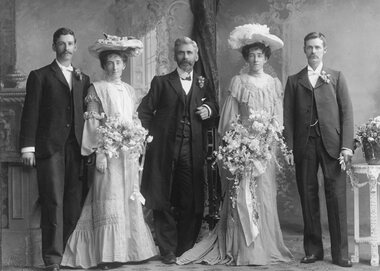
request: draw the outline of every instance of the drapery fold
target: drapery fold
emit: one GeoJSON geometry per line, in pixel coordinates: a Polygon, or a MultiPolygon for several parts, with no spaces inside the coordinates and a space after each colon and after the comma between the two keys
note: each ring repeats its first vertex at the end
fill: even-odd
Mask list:
{"type": "Polygon", "coordinates": [[[192,38],[197,42],[199,49],[199,54],[200,60],[196,63],[195,70],[200,73],[205,75],[209,80],[213,90],[216,91],[216,97],[219,98],[219,84],[216,57],[216,17],[219,0],[190,0],[191,9],[194,16],[194,22],[192,34],[192,38]]]}

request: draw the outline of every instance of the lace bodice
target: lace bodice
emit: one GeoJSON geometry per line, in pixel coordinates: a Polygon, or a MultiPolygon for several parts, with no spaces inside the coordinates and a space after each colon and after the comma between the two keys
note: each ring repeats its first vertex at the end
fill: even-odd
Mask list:
{"type": "Polygon", "coordinates": [[[84,101],[87,103],[87,112],[84,113],[85,122],[82,141],[82,155],[90,155],[97,147],[97,143],[96,128],[104,123],[105,117],[116,116],[116,115],[120,117],[122,121],[132,121],[133,115],[135,114],[137,105],[136,102],[135,90],[129,85],[123,82],[116,83],[105,81],[93,82],[93,87],[90,87],[88,94],[84,101]]]}
{"type": "MultiPolygon", "coordinates": [[[[135,102],[136,100],[134,89],[129,85],[123,82],[119,83],[115,83],[104,81],[101,81],[93,83],[96,92],[96,96],[99,98],[102,108],[107,116],[113,116],[118,115],[125,121],[131,121],[136,108],[135,102]]],[[[94,95],[92,92],[87,95],[94,95]]]]}
{"type": "Polygon", "coordinates": [[[259,78],[246,74],[233,76],[228,90],[229,94],[222,109],[219,127],[219,133],[222,135],[228,130],[231,119],[238,114],[239,114],[242,120],[248,118],[250,109],[257,111],[265,111],[277,117],[278,121],[282,124],[282,86],[280,81],[276,78],[274,78],[269,75],[265,74],[259,78]]]}

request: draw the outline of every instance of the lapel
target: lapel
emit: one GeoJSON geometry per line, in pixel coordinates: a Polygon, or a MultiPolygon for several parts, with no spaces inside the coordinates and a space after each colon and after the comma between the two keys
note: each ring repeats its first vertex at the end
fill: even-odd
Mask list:
{"type": "MultiPolygon", "coordinates": [[[[325,84],[326,84],[321,77],[319,77],[316,83],[315,88],[316,89],[324,85],[325,84]]],[[[325,74],[330,74],[329,70],[323,66],[321,71],[325,71],[327,73],[325,74]]]]}
{"type": "Polygon", "coordinates": [[[307,89],[311,91],[313,91],[313,88],[309,80],[308,75],[307,67],[305,67],[299,74],[299,80],[298,78],[299,83],[307,89]]]}
{"type": "Polygon", "coordinates": [[[179,97],[182,103],[185,104],[185,100],[184,91],[181,84],[179,75],[178,74],[177,70],[174,70],[173,72],[169,74],[169,82],[170,84],[173,88],[179,97]]]}
{"type": "MultiPolygon", "coordinates": [[[[75,104],[75,101],[81,101],[83,100],[82,96],[83,88],[82,81],[77,78],[73,72],[72,79],[72,85],[73,99],[75,104]]],[[[75,71],[75,66],[74,69],[75,71]]]]}
{"type": "Polygon", "coordinates": [[[199,75],[193,71],[193,75],[192,88],[192,93],[191,100],[197,99],[195,98],[198,97],[200,91],[199,87],[198,80],[199,75]]]}
{"type": "Polygon", "coordinates": [[[314,88],[315,89],[316,89],[323,85],[325,82],[319,77],[314,88]]]}
{"type": "Polygon", "coordinates": [[[68,84],[61,70],[56,62],[56,60],[54,60],[51,64],[50,66],[53,71],[53,72],[55,76],[62,84],[66,86],[66,89],[69,93],[70,91],[70,89],[68,84]]]}

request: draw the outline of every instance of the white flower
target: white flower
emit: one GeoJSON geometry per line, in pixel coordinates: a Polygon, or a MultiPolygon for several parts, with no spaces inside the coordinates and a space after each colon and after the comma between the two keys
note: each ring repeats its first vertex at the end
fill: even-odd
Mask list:
{"type": "Polygon", "coordinates": [[[321,78],[325,83],[329,84],[331,80],[330,79],[331,75],[326,73],[326,72],[322,70],[320,76],[321,78]]]}
{"type": "Polygon", "coordinates": [[[149,139],[151,142],[151,138],[147,137],[148,132],[141,126],[141,122],[135,116],[132,121],[128,122],[123,121],[118,115],[107,118],[105,123],[97,128],[99,146],[97,150],[98,153],[104,153],[110,157],[119,157],[119,151],[127,151],[134,156],[138,156],[142,154],[145,150],[145,146],[149,139]]]}

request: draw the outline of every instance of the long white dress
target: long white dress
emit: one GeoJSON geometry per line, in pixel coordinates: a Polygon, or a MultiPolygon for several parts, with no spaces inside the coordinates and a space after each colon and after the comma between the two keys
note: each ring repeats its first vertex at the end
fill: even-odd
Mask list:
{"type": "MultiPolygon", "coordinates": [[[[265,265],[280,262],[287,262],[292,261],[293,257],[291,253],[284,244],[277,211],[277,189],[275,176],[276,169],[274,159],[268,163],[265,173],[259,176],[257,180],[256,197],[257,197],[259,218],[257,227],[250,218],[252,207],[251,203],[248,199],[250,178],[246,176],[240,182],[235,207],[232,206],[229,194],[233,181],[225,179],[230,174],[225,170],[221,170],[222,190],[224,197],[219,221],[213,231],[191,249],[176,259],[178,264],[196,263],[242,265],[265,265]]],[[[229,90],[229,94],[222,109],[218,132],[222,135],[229,129],[232,117],[239,114],[243,121],[248,118],[250,109],[257,111],[265,111],[278,116],[278,120],[282,124],[282,89],[280,81],[266,74],[259,78],[254,77],[247,74],[241,74],[232,78],[229,90]]]]}
{"type": "MultiPolygon", "coordinates": [[[[138,159],[130,157],[128,152],[122,152],[118,158],[107,158],[108,166],[104,174],[96,170],[93,182],[85,202],[79,221],[66,246],[61,265],[72,267],[88,268],[96,266],[100,263],[111,262],[125,262],[146,260],[158,254],[150,231],[144,220],[142,208],[143,197],[140,193],[139,175],[138,171],[139,167],[138,159]]],[[[85,122],[83,136],[82,155],[90,155],[97,146],[96,129],[105,120],[99,120],[102,112],[109,116],[119,115],[124,121],[131,121],[136,107],[134,89],[126,83],[113,83],[105,81],[92,83],[96,92],[90,92],[87,97],[89,118],[85,122]]]]}

